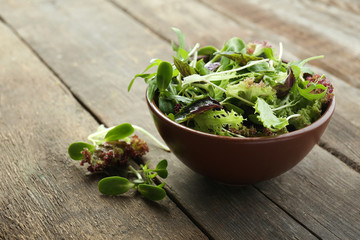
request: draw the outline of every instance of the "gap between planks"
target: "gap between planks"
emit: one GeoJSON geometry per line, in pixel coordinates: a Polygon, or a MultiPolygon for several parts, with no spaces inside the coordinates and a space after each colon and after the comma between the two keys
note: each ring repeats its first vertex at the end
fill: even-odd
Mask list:
{"type": "MultiPolygon", "coordinates": [[[[4,23],[32,52],[61,82],[65,86],[68,91],[85,110],[100,124],[102,123],[101,117],[96,115],[81,99],[81,98],[75,95],[68,86],[54,69],[47,63],[44,60],[17,32],[13,27],[9,24],[0,16],[0,21],[4,23]]],[[[175,194],[172,193],[171,190],[167,190],[167,195],[186,216],[210,239],[213,239],[204,229],[201,224],[196,221],[186,209],[178,200],[175,194]]],[[[152,28],[144,22],[134,16],[125,9],[124,9],[116,3],[110,0],[109,2],[117,8],[124,12],[132,18],[147,28],[157,36],[170,44],[171,40],[157,32],[152,28]]],[[[319,239],[319,236],[317,235],[284,209],[257,188],[258,187],[252,186],[269,200],[302,226],[312,234],[319,239]]],[[[329,151],[324,145],[319,145],[323,148],[342,161],[349,165],[347,159],[342,159],[339,154],[333,151],[329,151]]]]}
{"type": "Polygon", "coordinates": [[[112,0],[107,0],[108,2],[116,8],[122,11],[128,15],[129,17],[133,19],[137,22],[144,26],[148,29],[155,35],[166,42],[171,43],[171,39],[170,39],[158,32],[148,24],[144,21],[137,17],[135,15],[128,11],[128,10],[112,0]]]}
{"type": "MultiPolygon", "coordinates": [[[[13,27],[0,16],[0,22],[1,22],[10,29],[15,36],[40,60],[40,62],[44,64],[50,71],[63,85],[66,90],[66,93],[72,95],[77,102],[83,107],[85,111],[89,113],[99,125],[102,124],[106,127],[109,127],[104,122],[101,117],[96,115],[90,108],[89,106],[82,101],[80,97],[77,96],[54,69],[34,50],[30,44],[23,39],[13,27]]],[[[180,202],[168,187],[165,187],[166,192],[168,197],[189,219],[205,236],[209,238],[209,240],[214,240],[214,237],[209,234],[206,230],[204,226],[203,226],[197,221],[194,218],[186,209],[180,202]]],[[[163,39],[168,42],[170,42],[170,40],[156,33],[157,36],[163,39]]],[[[156,185],[162,183],[157,177],[155,180],[156,185]]],[[[137,22],[139,20],[134,18],[137,22]]],[[[115,3],[115,7],[118,7],[115,3]]],[[[155,33],[152,29],[150,30],[155,33]]],[[[128,12],[124,10],[127,14],[128,12]]],[[[134,164],[139,165],[134,162],[134,164]]]]}
{"type": "Polygon", "coordinates": [[[104,124],[102,118],[92,111],[91,111],[89,106],[81,100],[81,98],[74,93],[71,89],[55,70],[39,55],[29,43],[25,41],[13,27],[0,15],[0,22],[1,22],[10,29],[15,36],[38,58],[42,64],[48,68],[51,73],[60,81],[63,86],[63,91],[65,87],[65,92],[68,94],[72,95],[77,102],[92,116],[99,125],[104,124]]]}
{"type": "Polygon", "coordinates": [[[360,164],[352,160],[348,157],[342,153],[331,147],[325,142],[320,140],[320,141],[318,144],[321,148],[328,152],[335,157],[344,163],[349,167],[358,173],[360,173],[360,164]]]}
{"type": "MultiPolygon", "coordinates": [[[[164,35],[157,31],[152,26],[148,24],[144,21],[133,14],[125,8],[116,2],[112,0],[106,0],[115,7],[122,11],[139,23],[148,29],[155,35],[159,37],[161,39],[169,43],[171,43],[171,39],[168,38],[164,35]]],[[[360,165],[345,155],[335,149],[332,148],[320,141],[318,145],[325,150],[330,153],[338,159],[343,162],[349,167],[359,173],[360,173],[360,165]]],[[[235,22],[237,22],[237,20],[233,18],[229,15],[220,11],[217,10],[219,9],[214,8],[209,4],[200,0],[195,0],[213,10],[226,17],[231,19],[235,22]]]]}
{"type": "Polygon", "coordinates": [[[284,212],[296,222],[300,225],[305,229],[315,236],[316,238],[321,239],[323,239],[322,238],[308,227],[289,212],[275,201],[265,194],[261,189],[254,185],[252,185],[257,191],[261,193],[264,197],[270,201],[280,209],[284,212]]]}
{"type": "MultiPolygon", "coordinates": [[[[193,216],[187,210],[178,199],[175,193],[168,189],[166,189],[167,195],[176,205],[209,239],[214,239],[206,230],[201,224],[197,222],[193,216]]],[[[120,5],[112,0],[106,0],[116,8],[122,11],[139,23],[151,31],[155,35],[166,42],[171,43],[171,39],[168,38],[157,31],[150,25],[136,16],[120,5]]],[[[257,187],[255,185],[251,185],[267,199],[295,221],[314,236],[319,239],[321,239],[321,237],[300,221],[294,216],[268,196],[257,187]]],[[[343,162],[348,166],[356,171],[360,173],[360,166],[359,166],[349,158],[333,149],[332,150],[328,148],[323,144],[319,143],[318,145],[325,150],[343,162]]],[[[230,17],[222,12],[218,12],[226,17],[230,17]]],[[[211,8],[208,4],[204,4],[207,6],[211,8]]],[[[205,2],[198,1],[203,4],[205,2]]],[[[216,11],[218,9],[212,9],[216,11]]],[[[156,180],[160,182],[157,178],[156,180]]]]}

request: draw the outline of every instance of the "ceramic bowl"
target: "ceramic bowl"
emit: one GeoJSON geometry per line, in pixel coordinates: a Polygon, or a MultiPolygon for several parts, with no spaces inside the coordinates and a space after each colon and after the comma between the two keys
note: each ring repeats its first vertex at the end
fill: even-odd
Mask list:
{"type": "Polygon", "coordinates": [[[200,132],[184,126],[171,120],[162,113],[153,101],[151,101],[146,97],[147,104],[152,116],[157,129],[165,142],[178,159],[194,171],[205,176],[227,184],[240,185],[251,184],[273,178],[289,170],[302,160],[311,150],[321,137],[327,126],[335,109],[335,97],[332,101],[322,116],[312,124],[299,130],[273,137],[261,137],[241,138],[221,136],[200,132]]]}

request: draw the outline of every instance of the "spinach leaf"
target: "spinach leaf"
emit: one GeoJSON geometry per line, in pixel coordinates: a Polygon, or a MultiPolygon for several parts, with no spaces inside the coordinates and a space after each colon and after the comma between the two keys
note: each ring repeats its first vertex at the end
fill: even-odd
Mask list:
{"type": "Polygon", "coordinates": [[[205,46],[207,47],[200,48],[198,51],[198,55],[205,55],[210,57],[211,60],[214,55],[214,53],[215,53],[219,50],[212,46],[205,46]]]}
{"type": "Polygon", "coordinates": [[[156,76],[156,80],[157,86],[160,92],[162,92],[166,90],[170,83],[172,79],[173,72],[172,65],[169,63],[165,61],[164,61],[162,62],[161,62],[158,68],[156,76]]]}
{"type": "Polygon", "coordinates": [[[241,53],[245,53],[246,49],[246,46],[243,40],[239,38],[235,37],[233,38],[232,38],[226,43],[225,44],[222,49],[221,52],[228,52],[241,53]]]}

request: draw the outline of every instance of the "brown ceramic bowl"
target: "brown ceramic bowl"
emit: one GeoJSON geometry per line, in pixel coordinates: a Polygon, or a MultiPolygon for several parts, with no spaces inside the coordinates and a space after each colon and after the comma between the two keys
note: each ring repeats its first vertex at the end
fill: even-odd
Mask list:
{"type": "Polygon", "coordinates": [[[335,97],[332,101],[323,115],[314,123],[302,129],[274,137],[263,137],[241,138],[214,135],[194,130],[177,123],[171,120],[164,115],[155,104],[146,97],[147,104],[152,115],[156,126],[161,136],[171,150],[176,156],[180,160],[191,169],[200,174],[224,183],[237,185],[250,184],[266,180],[277,176],[289,170],[305,157],[319,140],[327,126],[334,111],[335,107],[335,97]]]}

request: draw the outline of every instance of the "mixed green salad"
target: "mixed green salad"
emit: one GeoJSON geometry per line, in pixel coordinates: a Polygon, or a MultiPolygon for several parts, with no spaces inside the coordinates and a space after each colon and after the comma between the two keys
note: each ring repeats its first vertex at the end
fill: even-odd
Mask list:
{"type": "Polygon", "coordinates": [[[188,127],[204,132],[223,136],[246,137],[273,136],[300,129],[311,124],[320,117],[334,96],[332,84],[322,75],[316,74],[305,64],[309,61],[324,57],[318,56],[299,61],[285,62],[282,58],[283,47],[280,42],[278,55],[275,49],[265,41],[245,43],[242,39],[234,37],[224,44],[222,48],[218,49],[213,46],[201,47],[197,43],[189,52],[185,48],[184,36],[179,29],[173,28],[178,37],[178,44],[172,42],[173,50],[177,53],[173,58],[173,64],[159,59],[153,59],[145,71],[135,76],[129,86],[129,91],[136,77],[143,78],[148,85],[148,98],[155,101],[160,110],[169,118],[188,127]],[[153,73],[147,73],[150,69],[157,66],[157,71],[153,73]]]}

